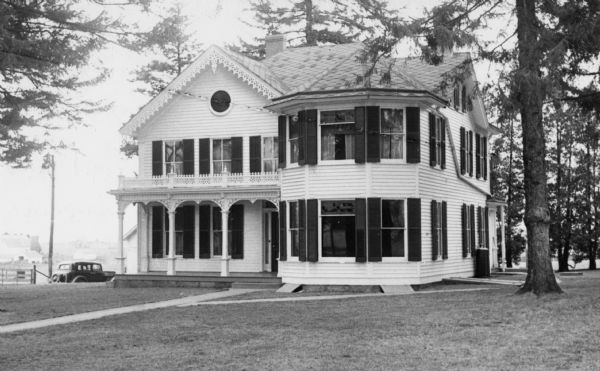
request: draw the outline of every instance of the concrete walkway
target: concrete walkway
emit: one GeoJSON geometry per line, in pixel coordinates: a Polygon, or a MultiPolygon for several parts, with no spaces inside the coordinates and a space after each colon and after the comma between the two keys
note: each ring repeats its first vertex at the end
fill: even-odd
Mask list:
{"type": "Polygon", "coordinates": [[[383,293],[338,295],[307,296],[238,300],[215,300],[261,290],[253,289],[232,289],[200,295],[181,298],[152,303],[142,304],[108,309],[40,320],[35,321],[18,323],[0,326],[0,334],[5,333],[36,329],[51,326],[78,322],[102,318],[110,316],[170,307],[183,307],[201,305],[214,305],[270,302],[335,300],[351,298],[378,297],[409,295],[429,294],[453,292],[462,292],[488,290],[488,288],[474,288],[472,289],[438,290],[381,294],[383,293]]]}
{"type": "Polygon", "coordinates": [[[218,299],[242,294],[255,291],[254,289],[231,289],[227,291],[221,291],[205,294],[151,303],[148,303],[89,312],[52,318],[41,320],[11,324],[0,326],[0,334],[4,333],[34,329],[56,325],[65,324],[102,318],[108,316],[124,314],[162,308],[195,304],[204,301],[218,299]]]}

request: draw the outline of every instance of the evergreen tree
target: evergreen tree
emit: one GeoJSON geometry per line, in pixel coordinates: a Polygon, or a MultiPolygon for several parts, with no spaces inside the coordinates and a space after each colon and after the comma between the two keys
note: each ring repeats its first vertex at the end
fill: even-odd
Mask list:
{"type": "MultiPolygon", "coordinates": [[[[99,9],[93,14],[81,10],[82,1],[50,0],[36,1],[0,0],[0,111],[0,161],[16,167],[28,166],[34,153],[60,146],[44,139],[44,133],[48,134],[54,129],[81,124],[82,114],[105,108],[99,104],[78,98],[73,92],[83,87],[103,81],[109,71],[100,68],[95,71],[95,75],[83,78],[82,69],[87,68],[91,55],[109,42],[127,42],[135,35],[128,26],[109,16],[104,6],[113,5],[100,0],[95,1],[99,9]]],[[[141,5],[145,8],[149,0],[127,0],[120,3],[141,5]]]]}
{"type": "Polygon", "coordinates": [[[200,44],[195,41],[188,29],[189,18],[182,11],[181,3],[178,3],[166,10],[165,14],[149,32],[145,34],[137,45],[138,49],[151,58],[150,62],[135,71],[135,81],[141,82],[144,86],[137,90],[153,97],[159,93],[194,60],[200,51],[200,44]]]}
{"type": "Polygon", "coordinates": [[[360,13],[356,7],[348,6],[353,2],[333,0],[323,0],[319,1],[307,0],[290,0],[283,6],[276,7],[271,0],[257,0],[250,3],[248,11],[252,13],[252,21],[243,21],[249,25],[259,29],[264,33],[263,37],[255,39],[251,42],[240,41],[241,45],[237,50],[255,59],[261,59],[265,57],[264,36],[276,34],[285,34],[289,44],[293,46],[312,46],[324,44],[341,44],[356,41],[361,32],[365,32],[368,28],[363,23],[365,15],[360,13]]]}

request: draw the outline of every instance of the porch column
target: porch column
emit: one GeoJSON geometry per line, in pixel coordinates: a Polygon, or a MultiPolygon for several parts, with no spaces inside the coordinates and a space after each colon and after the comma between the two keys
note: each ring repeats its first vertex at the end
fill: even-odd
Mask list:
{"type": "Polygon", "coordinates": [[[501,204],[500,209],[500,214],[501,236],[501,259],[500,268],[503,273],[506,269],[506,256],[505,241],[506,237],[505,230],[505,206],[501,204]]]}
{"type": "Polygon", "coordinates": [[[175,207],[169,207],[168,211],[169,223],[169,242],[168,240],[169,251],[167,259],[167,275],[176,275],[175,258],[175,207]]]}
{"type": "Polygon", "coordinates": [[[119,260],[118,273],[119,274],[124,274],[125,270],[124,269],[124,257],[123,234],[124,212],[125,211],[118,211],[118,242],[119,256],[117,259],[119,260]]]}
{"type": "Polygon", "coordinates": [[[125,208],[127,204],[121,201],[117,201],[118,207],[118,245],[119,255],[117,258],[119,261],[117,274],[125,274],[125,266],[124,268],[125,262],[123,240],[123,229],[125,208]]]}
{"type": "Polygon", "coordinates": [[[222,248],[221,271],[221,276],[229,276],[229,254],[228,243],[229,245],[228,236],[228,223],[229,209],[225,209],[225,207],[221,207],[222,229],[222,248]]]}

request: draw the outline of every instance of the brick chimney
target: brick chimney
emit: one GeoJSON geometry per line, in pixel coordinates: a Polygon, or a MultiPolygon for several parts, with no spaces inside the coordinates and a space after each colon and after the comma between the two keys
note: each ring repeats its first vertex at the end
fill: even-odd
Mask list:
{"type": "Polygon", "coordinates": [[[275,34],[273,35],[269,35],[265,37],[265,49],[267,58],[285,50],[286,46],[286,40],[284,34],[275,34]]]}

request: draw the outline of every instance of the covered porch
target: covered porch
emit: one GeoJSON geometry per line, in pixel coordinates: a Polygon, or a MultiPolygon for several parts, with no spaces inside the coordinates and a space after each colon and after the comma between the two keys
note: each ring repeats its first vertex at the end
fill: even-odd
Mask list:
{"type": "Polygon", "coordinates": [[[110,192],[117,198],[119,265],[118,274],[168,276],[185,276],[230,277],[234,274],[256,274],[264,272],[277,273],[279,177],[251,184],[228,184],[227,180],[218,182],[183,182],[173,174],[150,182],[128,182],[121,178],[119,188],[110,192]],[[135,206],[137,215],[137,247],[129,250],[125,253],[123,243],[123,222],[125,211],[129,205],[135,206]]]}

